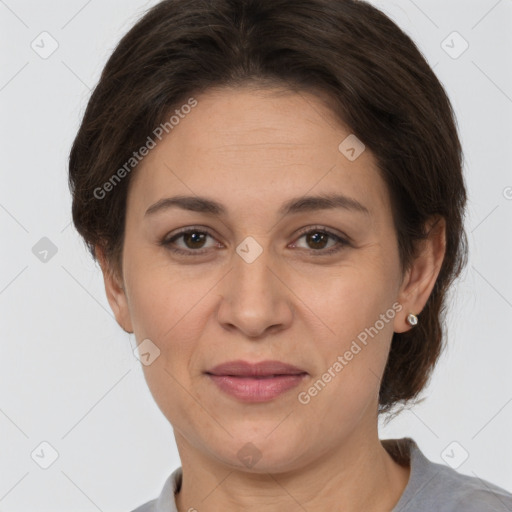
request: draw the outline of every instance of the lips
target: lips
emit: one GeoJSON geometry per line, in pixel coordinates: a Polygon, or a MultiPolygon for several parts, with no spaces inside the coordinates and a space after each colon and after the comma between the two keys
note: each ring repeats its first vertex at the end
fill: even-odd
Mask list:
{"type": "Polygon", "coordinates": [[[306,374],[306,371],[295,366],[278,361],[264,361],[256,363],[251,363],[240,360],[223,363],[216,366],[206,372],[207,374],[221,376],[248,377],[261,377],[261,378],[285,375],[297,375],[306,374]]]}
{"type": "Polygon", "coordinates": [[[256,364],[238,360],[221,364],[205,372],[220,391],[243,402],[266,402],[274,399],[299,385],[309,373],[295,366],[278,361],[263,361],[256,364]]]}

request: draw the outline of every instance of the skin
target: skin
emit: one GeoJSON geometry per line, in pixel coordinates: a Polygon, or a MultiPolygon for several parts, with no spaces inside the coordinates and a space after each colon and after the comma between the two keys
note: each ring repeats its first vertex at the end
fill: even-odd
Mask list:
{"type": "Polygon", "coordinates": [[[400,273],[397,240],[392,221],[389,195],[369,149],[351,162],[337,148],[351,131],[337,122],[319,96],[301,93],[243,88],[211,90],[197,97],[198,105],[153,149],[136,170],[129,189],[121,276],[116,274],[97,247],[108,299],[120,326],[141,341],[148,338],[160,349],[160,356],[142,369],[154,399],[173,427],[183,469],[183,485],[176,498],[179,511],[295,511],[299,510],[388,511],[397,503],[408,482],[410,470],[397,464],[382,446],[377,431],[378,392],[393,333],[413,328],[405,321],[408,313],[420,314],[435,283],[445,251],[445,226],[442,218],[408,272],[400,273]],[[220,391],[203,372],[218,364],[239,358],[249,361],[280,360],[309,372],[302,385],[264,403],[244,403],[220,391]],[[359,333],[370,327],[397,302],[403,307],[306,406],[297,400],[298,392],[306,390],[348,349],[359,333]],[[354,198],[368,208],[369,216],[342,208],[304,212],[283,216],[277,213],[283,202],[292,198],[335,192],[354,198]],[[227,212],[223,217],[173,208],[145,216],[146,210],[160,199],[178,194],[209,197],[225,205],[227,212]],[[207,251],[200,256],[178,256],[159,243],[180,229],[196,225],[210,233],[201,243],[182,236],[173,245],[186,251],[207,251]],[[320,226],[352,241],[335,254],[317,255],[337,245],[330,237],[323,244],[300,233],[320,226]],[[249,264],[235,250],[248,235],[255,239],[263,252],[249,264]],[[250,441],[261,458],[250,468],[236,454],[250,441]]]}

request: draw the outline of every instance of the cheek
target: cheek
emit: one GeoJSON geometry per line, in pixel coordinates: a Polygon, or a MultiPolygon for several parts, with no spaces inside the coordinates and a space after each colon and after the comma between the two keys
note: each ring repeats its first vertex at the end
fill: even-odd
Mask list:
{"type": "Polygon", "coordinates": [[[322,320],[329,328],[327,335],[316,339],[315,348],[321,355],[323,367],[315,377],[312,387],[305,389],[306,395],[303,401],[309,401],[320,410],[335,404],[331,414],[340,420],[347,421],[347,413],[355,418],[377,397],[380,379],[386,363],[393,331],[393,320],[397,313],[393,293],[393,285],[381,267],[368,265],[360,268],[355,266],[331,277],[329,284],[323,283],[321,287],[321,293],[311,295],[322,320]]]}
{"type": "Polygon", "coordinates": [[[366,263],[362,260],[357,264],[351,264],[335,270],[328,270],[318,274],[315,280],[303,283],[302,294],[306,306],[317,315],[325,329],[327,345],[340,349],[349,346],[351,341],[359,336],[364,340],[364,333],[377,323],[377,328],[386,338],[392,330],[392,323],[389,318],[395,313],[392,307],[395,296],[392,272],[388,271],[379,263],[366,263]],[[382,313],[389,315],[384,322],[380,321],[382,313]]]}
{"type": "Polygon", "coordinates": [[[151,364],[142,366],[146,382],[156,403],[164,415],[174,423],[181,425],[180,418],[188,418],[190,411],[196,411],[192,416],[200,423],[202,413],[192,395],[193,383],[191,377],[197,367],[197,340],[201,339],[206,313],[204,309],[206,302],[200,301],[211,287],[206,278],[198,279],[194,282],[191,278],[177,272],[173,269],[146,266],[143,271],[139,268],[138,273],[131,276],[129,292],[130,296],[130,305],[134,331],[138,343],[148,338],[158,348],[158,355],[151,364]]]}
{"type": "Polygon", "coordinates": [[[179,388],[179,384],[189,388],[191,376],[197,373],[200,364],[198,360],[201,356],[201,351],[197,350],[199,340],[203,339],[207,321],[211,315],[211,294],[215,290],[214,285],[218,278],[202,273],[189,269],[178,268],[169,264],[155,263],[148,257],[144,263],[134,260],[130,267],[131,272],[127,274],[127,287],[130,300],[130,313],[137,343],[148,338],[158,348],[159,356],[150,366],[143,366],[147,381],[153,393],[160,394],[164,401],[167,394],[175,394],[179,388]]]}
{"type": "Polygon", "coordinates": [[[135,332],[145,337],[151,337],[162,342],[166,339],[168,334],[186,318],[187,312],[194,306],[194,299],[203,288],[207,291],[207,283],[193,282],[184,270],[172,265],[164,258],[158,257],[151,250],[127,252],[126,265],[126,280],[129,299],[130,312],[135,332]]]}

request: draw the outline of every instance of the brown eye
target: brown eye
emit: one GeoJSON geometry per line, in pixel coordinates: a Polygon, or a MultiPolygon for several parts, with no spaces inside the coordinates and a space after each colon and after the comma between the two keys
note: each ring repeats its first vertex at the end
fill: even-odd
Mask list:
{"type": "MultiPolygon", "coordinates": [[[[195,228],[188,228],[165,239],[159,243],[174,253],[189,256],[196,256],[204,254],[212,247],[218,246],[218,244],[209,247],[205,247],[208,237],[215,239],[208,231],[195,228]],[[181,241],[181,245],[178,245],[177,241],[181,241]]],[[[350,244],[347,240],[331,232],[325,228],[313,228],[301,234],[297,240],[304,238],[307,246],[303,249],[316,256],[329,255],[339,251],[350,244]],[[328,242],[332,242],[330,246],[328,242]]],[[[292,247],[298,247],[294,243],[292,247]]]]}
{"type": "Polygon", "coordinates": [[[208,232],[194,228],[189,228],[178,233],[169,238],[164,239],[161,244],[173,252],[186,255],[197,255],[202,254],[209,249],[205,247],[205,243],[208,237],[213,238],[208,232]],[[176,247],[177,243],[181,238],[182,244],[181,246],[176,247]]]}
{"type": "Polygon", "coordinates": [[[313,244],[313,249],[324,249],[330,237],[328,234],[320,232],[311,232],[305,235],[304,235],[308,244],[313,244]]]}
{"type": "Polygon", "coordinates": [[[308,251],[316,256],[332,254],[339,251],[350,244],[347,240],[331,232],[325,228],[314,228],[302,233],[298,240],[304,238],[307,245],[306,249],[308,251]],[[330,239],[335,243],[326,249],[330,239]]]}
{"type": "Polygon", "coordinates": [[[207,234],[194,231],[192,232],[187,232],[182,234],[183,240],[187,248],[193,249],[197,249],[201,248],[204,243],[207,234]]]}

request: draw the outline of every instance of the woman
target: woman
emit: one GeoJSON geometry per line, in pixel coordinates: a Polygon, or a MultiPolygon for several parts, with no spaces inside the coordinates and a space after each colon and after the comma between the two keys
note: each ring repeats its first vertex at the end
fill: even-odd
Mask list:
{"type": "Polygon", "coordinates": [[[173,426],[182,466],[170,475],[158,498],[139,507],[138,512],[243,510],[444,511],[512,511],[512,495],[494,485],[427,460],[412,438],[379,440],[378,417],[414,400],[426,385],[443,346],[442,322],[447,290],[468,261],[463,223],[466,197],[462,168],[462,153],[451,106],[443,88],[412,41],[389,18],[365,2],[350,0],[166,0],[153,7],[124,37],[109,60],[88,105],[70,155],[70,184],[73,195],[73,221],[103,271],[107,296],[120,327],[136,337],[145,378],[159,408],[173,426]]]}

